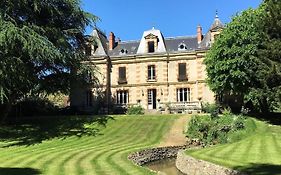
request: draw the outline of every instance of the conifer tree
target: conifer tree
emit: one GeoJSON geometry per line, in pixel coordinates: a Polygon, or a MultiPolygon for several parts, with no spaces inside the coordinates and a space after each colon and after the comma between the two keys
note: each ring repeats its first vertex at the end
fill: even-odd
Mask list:
{"type": "Polygon", "coordinates": [[[0,3],[0,103],[0,118],[4,119],[14,103],[28,95],[34,93],[38,93],[42,92],[51,93],[59,91],[64,92],[68,91],[70,86],[70,80],[77,77],[72,74],[72,70],[85,70],[82,62],[87,59],[84,52],[88,39],[84,35],[86,26],[93,24],[98,18],[91,14],[86,12],[81,9],[79,0],[2,0],[0,3]]]}

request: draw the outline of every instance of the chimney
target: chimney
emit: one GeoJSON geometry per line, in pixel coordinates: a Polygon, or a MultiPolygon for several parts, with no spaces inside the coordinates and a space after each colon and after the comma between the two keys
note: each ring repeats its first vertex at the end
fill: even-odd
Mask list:
{"type": "Polygon", "coordinates": [[[203,37],[202,32],[202,28],[199,24],[197,27],[197,38],[198,44],[202,41],[203,37]]]}
{"type": "Polygon", "coordinates": [[[109,50],[113,50],[115,46],[115,36],[113,32],[110,32],[109,37],[109,50]]]}

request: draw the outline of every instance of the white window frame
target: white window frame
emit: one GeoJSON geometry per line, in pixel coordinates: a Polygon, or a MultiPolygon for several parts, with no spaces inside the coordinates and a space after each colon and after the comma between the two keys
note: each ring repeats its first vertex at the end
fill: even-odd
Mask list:
{"type": "Polygon", "coordinates": [[[147,67],[148,71],[147,79],[150,80],[156,80],[156,66],[154,65],[148,65],[148,69],[147,67]]]}
{"type": "Polygon", "coordinates": [[[177,91],[177,102],[190,102],[191,100],[191,93],[190,88],[178,88],[177,91]]]}
{"type": "Polygon", "coordinates": [[[117,91],[116,94],[116,103],[121,105],[125,105],[129,103],[129,94],[128,90],[119,90],[121,91],[117,91]]]}

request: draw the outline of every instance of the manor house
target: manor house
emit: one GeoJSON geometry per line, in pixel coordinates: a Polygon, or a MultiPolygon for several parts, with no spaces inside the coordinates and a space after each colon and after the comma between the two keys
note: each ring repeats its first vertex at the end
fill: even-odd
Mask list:
{"type": "Polygon", "coordinates": [[[76,92],[72,94],[71,101],[71,105],[79,108],[82,110],[90,110],[96,106],[102,104],[101,108],[125,108],[131,105],[140,105],[148,111],[163,111],[168,108],[177,112],[185,112],[191,110],[200,110],[202,102],[206,102],[213,103],[215,99],[214,94],[209,88],[206,83],[206,77],[205,66],[203,62],[206,53],[211,46],[217,36],[224,27],[217,15],[215,20],[205,35],[203,34],[201,25],[197,27],[197,35],[192,36],[164,37],[160,30],[153,28],[150,30],[144,31],[141,39],[137,41],[122,41],[116,38],[113,32],[110,33],[108,39],[103,32],[95,29],[92,34],[98,40],[85,51],[90,57],[90,62],[95,65],[99,73],[97,73],[98,84],[84,88],[76,88],[76,92]]]}

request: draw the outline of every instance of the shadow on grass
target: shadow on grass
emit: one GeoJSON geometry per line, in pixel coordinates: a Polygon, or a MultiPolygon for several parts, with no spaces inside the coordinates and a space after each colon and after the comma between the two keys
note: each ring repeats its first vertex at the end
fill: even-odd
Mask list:
{"type": "Polygon", "coordinates": [[[260,114],[252,114],[251,116],[258,119],[263,121],[267,121],[269,123],[273,125],[281,125],[281,113],[277,113],[276,111],[276,113],[260,114]]]}
{"type": "Polygon", "coordinates": [[[39,175],[42,173],[39,170],[31,168],[1,168],[0,166],[0,175],[39,175]]]}
{"type": "Polygon", "coordinates": [[[264,164],[252,164],[246,167],[237,167],[233,168],[236,169],[246,173],[250,175],[281,175],[281,165],[264,164]]]}
{"type": "Polygon", "coordinates": [[[114,119],[109,116],[96,116],[92,117],[84,116],[77,117],[76,115],[71,117],[63,117],[43,118],[31,119],[4,126],[0,127],[0,141],[13,142],[9,144],[3,146],[5,147],[14,146],[27,145],[26,146],[35,144],[40,143],[45,140],[48,140],[54,138],[64,138],[72,136],[82,137],[83,136],[95,136],[100,135],[100,128],[105,127],[108,121],[114,119]]]}

